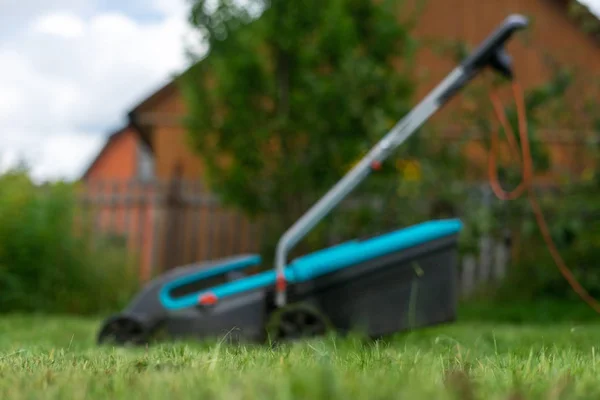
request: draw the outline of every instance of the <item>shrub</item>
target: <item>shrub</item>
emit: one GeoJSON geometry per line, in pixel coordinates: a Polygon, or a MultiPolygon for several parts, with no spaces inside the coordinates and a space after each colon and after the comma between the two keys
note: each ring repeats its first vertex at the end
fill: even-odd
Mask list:
{"type": "Polygon", "coordinates": [[[104,238],[90,240],[89,229],[78,229],[88,226],[76,220],[78,205],[74,186],[66,183],[36,186],[25,171],[13,171],[0,177],[0,312],[46,312],[86,314],[104,312],[121,307],[137,288],[137,280],[124,247],[115,245],[104,238]]]}
{"type": "MultiPolygon", "coordinates": [[[[541,203],[554,242],[561,256],[580,284],[595,298],[600,298],[600,270],[597,263],[600,258],[600,222],[597,205],[599,190],[592,183],[565,186],[560,194],[547,196],[541,203]]],[[[539,298],[578,299],[577,295],[559,271],[544,241],[528,207],[518,214],[522,217],[519,222],[521,243],[518,258],[513,261],[506,283],[498,295],[503,297],[535,299],[539,298]]]]}

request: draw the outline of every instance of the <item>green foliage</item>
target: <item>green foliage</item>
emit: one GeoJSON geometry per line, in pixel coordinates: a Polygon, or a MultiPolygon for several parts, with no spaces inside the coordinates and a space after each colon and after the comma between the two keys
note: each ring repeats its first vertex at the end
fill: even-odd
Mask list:
{"type": "MultiPolygon", "coordinates": [[[[525,113],[527,117],[527,129],[534,166],[536,172],[544,172],[552,168],[549,150],[545,142],[540,138],[539,130],[545,128],[552,127],[550,120],[560,124],[559,118],[565,113],[573,112],[566,106],[563,98],[573,82],[573,76],[567,69],[556,69],[549,81],[530,89],[524,91],[525,113]]],[[[483,136],[485,145],[489,148],[492,129],[498,129],[501,139],[506,141],[506,134],[500,125],[492,109],[489,94],[490,86],[477,85],[466,89],[465,96],[468,102],[477,105],[460,116],[463,121],[471,121],[483,136]]],[[[512,131],[519,145],[520,141],[516,103],[511,95],[511,101],[504,104],[504,111],[512,131]]],[[[499,174],[508,182],[521,180],[519,163],[514,163],[513,167],[499,167],[499,174]]],[[[506,88],[505,81],[493,81],[492,86],[494,90],[510,93],[506,88]]]]}
{"type": "Polygon", "coordinates": [[[568,12],[569,16],[583,29],[583,31],[589,34],[597,40],[600,40],[600,22],[597,15],[589,9],[590,8],[578,1],[574,1],[569,3],[568,12]]]}
{"type": "MultiPolygon", "coordinates": [[[[79,233],[76,219],[77,200],[72,185],[60,183],[40,187],[33,184],[25,171],[16,171],[0,176],[0,311],[5,312],[16,311],[33,312],[88,313],[103,312],[120,307],[136,290],[137,277],[129,267],[124,249],[100,239],[95,244],[89,238],[85,229],[81,229],[79,233]]],[[[78,228],[86,228],[85,224],[78,228]]]]}
{"type": "MultiPolygon", "coordinates": [[[[563,97],[573,81],[572,75],[566,70],[558,70],[549,81],[544,84],[527,91],[525,97],[525,110],[527,117],[527,124],[528,133],[531,144],[531,153],[537,170],[541,171],[545,171],[551,168],[551,162],[547,147],[539,139],[538,128],[548,128],[548,110],[552,108],[555,112],[557,102],[564,111],[563,97]]],[[[512,129],[516,136],[517,142],[521,145],[520,141],[518,123],[518,116],[516,105],[512,104],[507,110],[506,114],[512,129]]]]}
{"type": "Polygon", "coordinates": [[[413,88],[409,73],[416,44],[410,35],[410,22],[399,24],[397,17],[398,2],[361,0],[251,2],[243,7],[231,1],[217,1],[217,8],[208,9],[207,1],[195,0],[191,20],[199,31],[204,32],[210,45],[210,53],[183,77],[181,86],[190,107],[189,120],[191,145],[206,161],[209,184],[226,202],[250,214],[271,215],[288,224],[347,171],[356,160],[411,107],[413,88]],[[253,18],[250,10],[263,10],[259,18],[253,18]]]}
{"type": "MultiPolygon", "coordinates": [[[[600,259],[600,216],[597,205],[600,192],[593,181],[567,186],[557,195],[545,195],[540,202],[554,242],[561,256],[578,281],[593,297],[600,298],[600,271],[597,264],[600,259]]],[[[541,297],[552,297],[562,299],[578,299],[576,294],[562,275],[552,257],[526,201],[524,200],[518,204],[511,206],[515,217],[512,225],[520,231],[521,248],[512,266],[505,287],[497,294],[502,298],[524,298],[533,299],[541,297]]]]}
{"type": "MultiPolygon", "coordinates": [[[[577,136],[570,138],[579,146],[584,146],[578,153],[588,162],[580,176],[570,174],[556,193],[541,195],[540,203],[553,238],[563,259],[578,281],[594,297],[600,300],[600,271],[597,267],[600,259],[600,216],[597,205],[600,197],[600,182],[598,170],[600,155],[597,144],[592,140],[587,146],[584,140],[577,136]]],[[[505,298],[534,298],[550,296],[561,299],[579,299],[559,270],[542,237],[527,199],[523,199],[503,205],[510,209],[511,220],[508,224],[520,233],[521,251],[511,267],[510,274],[505,286],[499,294],[505,298]]],[[[587,119],[593,124],[599,114],[597,109],[586,109],[587,119]]],[[[551,125],[553,120],[561,117],[547,112],[546,125],[551,125]]],[[[569,106],[563,101],[562,106],[567,112],[572,114],[578,111],[575,107],[569,106]]],[[[552,85],[547,85],[542,96],[553,92],[552,85]]],[[[565,76],[565,81],[572,78],[565,76]]],[[[579,126],[586,126],[580,121],[579,126]]]]}

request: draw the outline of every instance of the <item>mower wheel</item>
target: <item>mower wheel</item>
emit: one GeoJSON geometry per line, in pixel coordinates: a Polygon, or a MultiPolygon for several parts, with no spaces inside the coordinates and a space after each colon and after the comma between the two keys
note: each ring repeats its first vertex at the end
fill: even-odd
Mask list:
{"type": "Polygon", "coordinates": [[[141,320],[132,316],[122,315],[115,315],[106,320],[98,336],[98,343],[100,344],[131,345],[142,345],[147,343],[149,339],[149,330],[141,320]]]}
{"type": "Polygon", "coordinates": [[[270,339],[274,341],[281,341],[303,339],[324,335],[330,328],[330,324],[327,318],[315,308],[305,304],[291,304],[273,312],[270,317],[267,330],[270,339]]]}

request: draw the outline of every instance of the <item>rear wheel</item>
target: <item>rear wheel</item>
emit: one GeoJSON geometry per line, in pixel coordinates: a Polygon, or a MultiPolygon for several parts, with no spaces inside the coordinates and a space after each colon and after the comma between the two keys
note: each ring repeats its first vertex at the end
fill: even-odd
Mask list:
{"type": "Polygon", "coordinates": [[[323,335],[329,330],[330,325],[326,317],[315,308],[304,304],[293,304],[282,308],[273,312],[269,320],[268,333],[271,340],[278,341],[295,340],[315,337],[323,335]]]}
{"type": "Polygon", "coordinates": [[[147,343],[149,338],[149,333],[147,328],[143,322],[139,319],[131,316],[117,315],[106,320],[98,336],[98,344],[105,344],[128,345],[142,345],[147,343]]]}

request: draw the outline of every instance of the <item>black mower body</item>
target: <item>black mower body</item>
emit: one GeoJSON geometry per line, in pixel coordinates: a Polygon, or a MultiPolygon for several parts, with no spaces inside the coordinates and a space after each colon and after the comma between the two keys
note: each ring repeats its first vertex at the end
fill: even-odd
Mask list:
{"type": "MultiPolygon", "coordinates": [[[[452,321],[456,315],[457,292],[458,231],[461,225],[458,221],[450,220],[425,223],[403,230],[359,241],[352,241],[305,256],[291,263],[289,285],[290,310],[300,307],[311,311],[309,317],[319,319],[319,324],[341,334],[356,331],[371,337],[380,337],[407,330],[452,321]],[[299,272],[306,271],[306,266],[329,266],[327,257],[338,261],[346,253],[380,245],[399,233],[405,236],[396,236],[399,247],[397,251],[390,251],[372,258],[366,257],[360,261],[343,263],[329,272],[311,271],[305,277],[299,272]],[[417,241],[412,245],[403,245],[402,241],[410,237],[410,229],[425,227],[437,222],[453,224],[450,230],[429,241],[417,241]],[[293,267],[298,269],[294,278],[293,267]]],[[[245,255],[175,269],[151,281],[121,314],[106,321],[101,337],[108,338],[111,324],[128,320],[130,328],[138,325],[136,338],[130,342],[145,342],[156,330],[163,330],[172,339],[206,339],[226,337],[234,341],[261,342],[284,337],[287,333],[282,326],[278,326],[278,310],[273,301],[276,281],[272,270],[241,277],[226,268],[234,263],[255,265],[248,260],[259,260],[255,255],[245,255]],[[201,304],[204,295],[232,288],[241,290],[226,296],[221,296],[212,304],[201,304]],[[194,300],[195,304],[174,306],[177,300],[194,300]],[[166,293],[172,294],[171,302],[167,301],[166,293]]]]}

